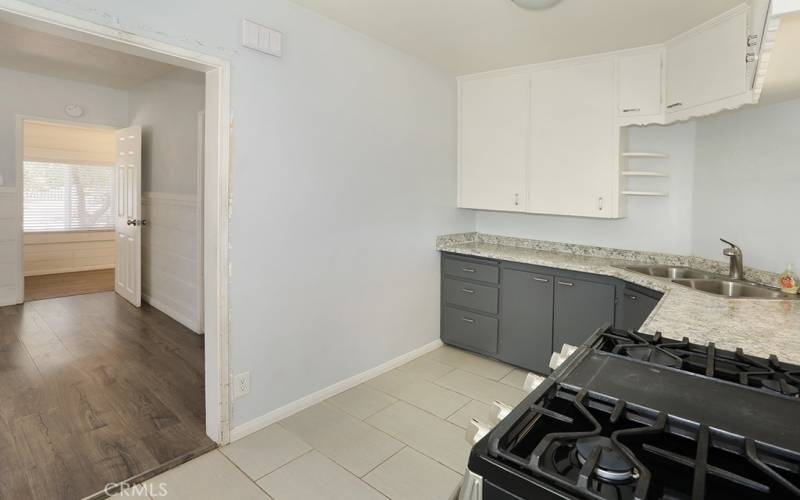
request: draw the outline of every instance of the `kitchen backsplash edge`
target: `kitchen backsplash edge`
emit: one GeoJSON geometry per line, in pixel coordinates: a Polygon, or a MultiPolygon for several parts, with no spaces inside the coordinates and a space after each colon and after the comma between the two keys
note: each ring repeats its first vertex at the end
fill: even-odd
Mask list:
{"type": "MultiPolygon", "coordinates": [[[[686,266],[720,274],[727,274],[729,270],[728,263],[700,257],[647,251],[620,249],[605,247],[576,244],[487,234],[476,232],[469,232],[443,235],[438,236],[436,240],[436,249],[447,251],[448,247],[455,245],[470,243],[490,244],[581,256],[606,258],[645,264],[662,264],[678,266],[686,266]]],[[[751,281],[772,286],[777,286],[779,274],[749,267],[745,267],[745,278],[751,281]]]]}

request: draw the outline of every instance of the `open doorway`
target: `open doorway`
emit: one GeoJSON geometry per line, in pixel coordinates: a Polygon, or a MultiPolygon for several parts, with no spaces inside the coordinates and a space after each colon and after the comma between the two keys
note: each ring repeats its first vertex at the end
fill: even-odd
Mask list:
{"type": "Polygon", "coordinates": [[[0,87],[6,96],[0,112],[16,126],[0,130],[16,169],[0,169],[0,258],[16,255],[5,267],[17,270],[0,276],[0,305],[17,304],[0,309],[0,328],[12,349],[0,352],[0,363],[13,369],[0,371],[0,387],[7,387],[0,425],[0,457],[12,473],[0,486],[0,497],[79,498],[104,490],[108,484],[142,479],[228,440],[227,357],[227,271],[227,265],[228,144],[227,63],[84,23],[12,1],[0,0],[0,87]],[[42,445],[24,449],[13,445],[14,437],[42,445]]]}
{"type": "Polygon", "coordinates": [[[23,153],[21,169],[17,176],[22,187],[23,257],[26,302],[36,300],[110,291],[114,291],[117,254],[114,232],[116,136],[114,127],[88,125],[75,122],[21,119],[18,132],[22,134],[23,153]]]}

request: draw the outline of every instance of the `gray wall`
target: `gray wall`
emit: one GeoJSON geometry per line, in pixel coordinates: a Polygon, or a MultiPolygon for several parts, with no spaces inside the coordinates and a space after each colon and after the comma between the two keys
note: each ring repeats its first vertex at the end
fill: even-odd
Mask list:
{"type": "Polygon", "coordinates": [[[198,112],[203,110],[205,95],[204,74],[187,70],[177,69],[167,74],[131,89],[129,93],[129,107],[130,125],[141,125],[143,130],[142,171],[143,191],[176,194],[197,194],[197,180],[198,112]]]}
{"type": "Polygon", "coordinates": [[[233,424],[241,424],[322,388],[387,361],[439,337],[438,258],[433,246],[436,234],[474,229],[474,215],[455,209],[455,78],[341,25],[322,18],[286,0],[232,0],[227,2],[87,0],[38,0],[31,3],[229,59],[232,64],[232,104],[235,114],[233,175],[231,333],[232,373],[251,371],[251,394],[234,402],[233,424]],[[240,47],[240,27],[244,16],[284,32],[286,54],[281,60],[240,47]]]}
{"type": "Polygon", "coordinates": [[[798,221],[798,200],[800,196],[800,99],[771,105],[752,107],[703,119],[698,122],[695,189],[694,193],[693,250],[696,255],[722,260],[720,236],[743,246],[745,265],[781,273],[788,262],[800,266],[800,225],[798,221]]]}
{"type": "Polygon", "coordinates": [[[98,86],[8,69],[0,67],[0,127],[0,175],[5,180],[0,186],[15,186],[16,168],[15,160],[16,118],[18,114],[58,120],[69,120],[74,122],[123,127],[127,124],[128,114],[128,99],[127,92],[98,86]],[[67,104],[79,104],[85,109],[85,115],[79,118],[73,118],[66,115],[64,109],[67,104]]]}

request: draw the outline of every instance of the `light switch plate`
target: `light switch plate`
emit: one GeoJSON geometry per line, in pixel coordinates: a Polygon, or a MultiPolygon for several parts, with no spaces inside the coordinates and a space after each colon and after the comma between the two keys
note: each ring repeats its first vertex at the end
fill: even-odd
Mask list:
{"type": "Polygon", "coordinates": [[[283,37],[283,33],[247,19],[244,19],[242,25],[242,42],[243,46],[271,55],[278,57],[282,57],[283,37]]]}

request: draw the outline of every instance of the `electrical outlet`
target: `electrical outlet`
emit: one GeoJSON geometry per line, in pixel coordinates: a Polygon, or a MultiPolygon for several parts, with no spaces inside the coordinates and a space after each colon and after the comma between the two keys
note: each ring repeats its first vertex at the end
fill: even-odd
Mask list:
{"type": "Polygon", "coordinates": [[[234,386],[233,390],[234,400],[244,396],[248,394],[250,390],[250,372],[244,372],[234,376],[234,386]]]}

